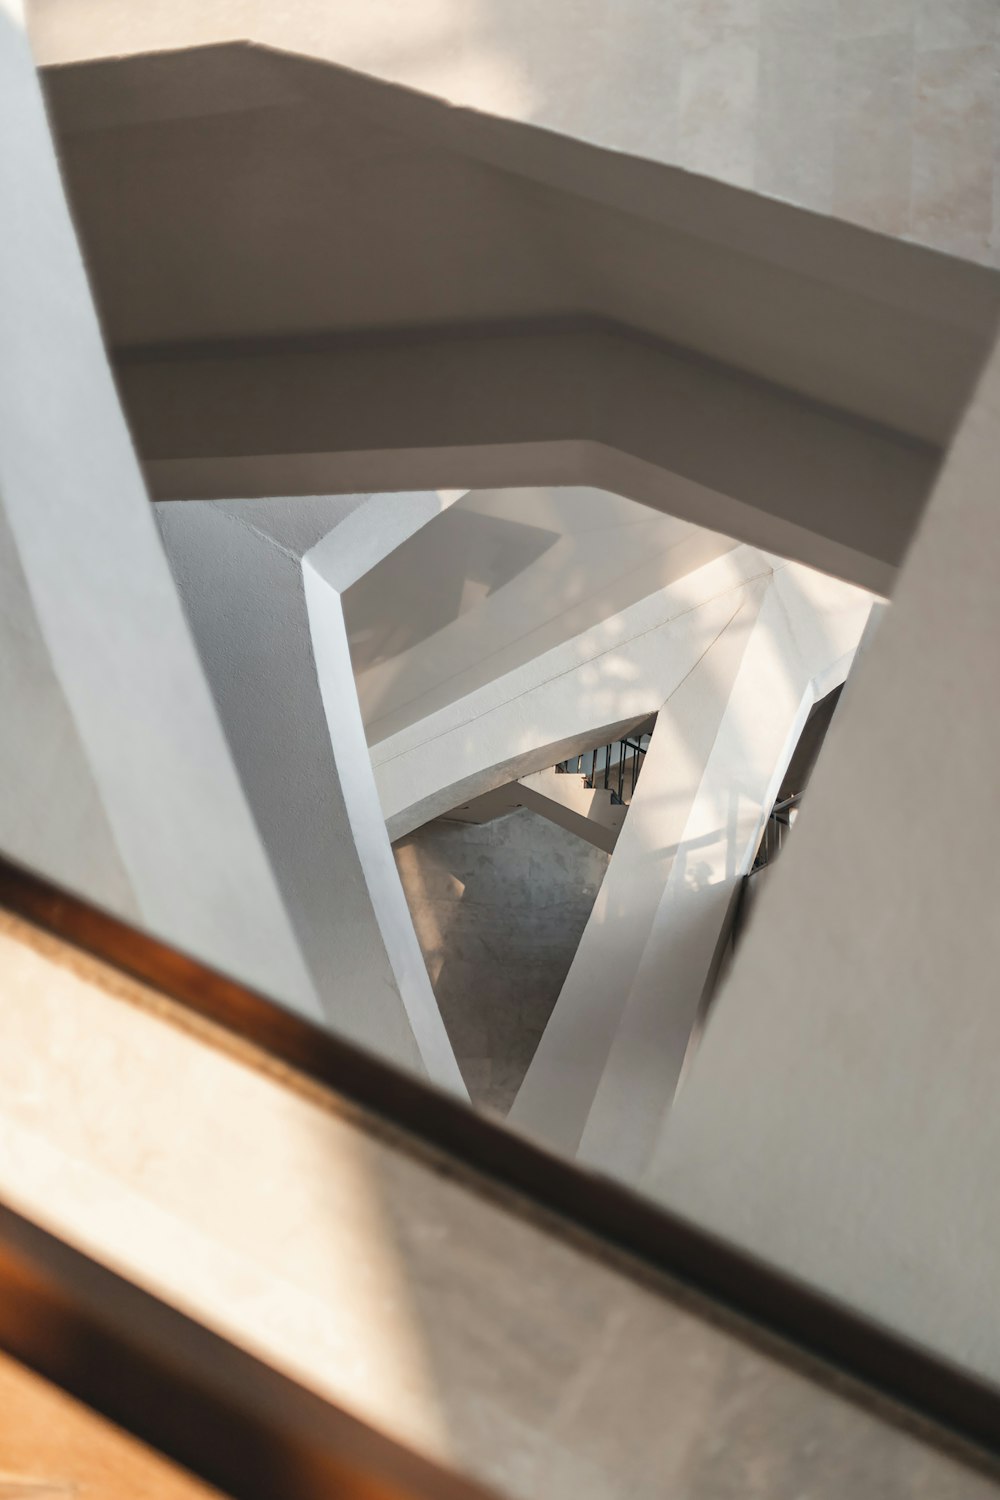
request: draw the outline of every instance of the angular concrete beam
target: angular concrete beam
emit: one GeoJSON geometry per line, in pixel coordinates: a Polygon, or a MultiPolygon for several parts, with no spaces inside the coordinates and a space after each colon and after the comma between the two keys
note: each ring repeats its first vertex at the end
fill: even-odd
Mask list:
{"type": "Polygon", "coordinates": [[[428,979],[386,836],[357,701],[338,585],[345,587],[456,497],[411,495],[326,498],[161,506],[158,512],[166,546],[227,734],[328,1023],[339,1032],[465,1096],[465,1090],[428,979]]]}
{"type": "Polygon", "coordinates": [[[678,684],[731,615],[733,597],[749,578],[770,576],[771,562],[753,549],[742,546],[728,552],[607,620],[371,747],[371,754],[380,800],[392,840],[427,821],[519,777],[551,767],[563,759],[620,737],[647,719],[678,684]]]}
{"type": "MultiPolygon", "coordinates": [[[[778,569],[759,610],[718,723],[715,740],[703,766],[677,852],[672,862],[580,1140],[578,1156],[631,1182],[641,1179],[670,1108],[735,896],[752,863],[760,835],[812,705],[845,679],[869,614],[871,597],[795,568],[778,569]]],[[[665,709],[676,752],[669,757],[675,769],[684,762],[684,714],[679,700],[690,687],[693,695],[705,688],[697,680],[711,653],[665,709]]],[[[604,932],[605,943],[615,943],[614,933],[604,932]]]]}
{"type": "Polygon", "coordinates": [[[952,451],[889,610],[846,690],[795,832],[774,870],[663,1134],[646,1184],[676,1209],[963,1366],[1000,1381],[1000,1348],[995,1319],[983,1315],[1000,1277],[1000,1207],[991,1186],[1000,1143],[996,1072],[1000,1043],[997,841],[1000,813],[997,749],[1000,735],[995,659],[1000,630],[1000,515],[995,487],[1000,455],[1000,354],[996,350],[952,451]]]}
{"type": "Polygon", "coordinates": [[[617,614],[738,545],[734,542],[604,491],[568,486],[475,492],[345,595],[345,612],[354,655],[359,698],[370,744],[378,742],[617,614]]]}
{"type": "MultiPolygon", "coordinates": [[[[820,8],[809,27],[790,25],[787,15],[748,3],[676,14],[651,0],[633,0],[623,9],[599,0],[549,0],[543,13],[525,0],[478,9],[475,13],[407,0],[372,0],[360,10],[352,0],[301,0],[293,7],[265,7],[253,0],[227,0],[223,6],[149,0],[140,7],[110,6],[104,0],[30,0],[29,13],[40,63],[54,64],[212,46],[244,39],[308,55],[316,68],[337,63],[360,88],[446,101],[451,128],[441,127],[448,145],[476,133],[480,151],[491,150],[508,171],[529,121],[544,144],[535,150],[536,168],[559,154],[564,139],[575,137],[614,167],[639,157],[684,168],[696,200],[714,177],[761,190],[810,209],[816,218],[831,212],[962,255],[989,261],[991,145],[977,138],[956,155],[954,119],[972,125],[983,95],[985,58],[968,61],[968,86],[957,104],[928,95],[918,121],[880,95],[844,117],[837,94],[879,73],[890,35],[892,58],[909,71],[930,49],[946,51],[950,65],[969,46],[988,48],[993,38],[989,8],[970,16],[959,2],[942,0],[944,20],[935,30],[848,23],[820,8]],[[962,162],[969,189],[949,216],[933,211],[947,166],[962,162]],[[909,189],[914,166],[938,163],[915,194],[909,189]],[[768,77],[768,90],[740,90],[748,74],[768,77]]],[[[149,109],[143,90],[134,110],[149,109]]],[[[225,77],[217,96],[228,105],[225,77]]]]}
{"type": "Polygon", "coordinates": [[[718,621],[698,655],[661,708],[628,816],[562,990],[511,1110],[509,1122],[569,1154],[576,1153],[658,911],[664,887],[679,856],[701,773],[715,738],[768,585],[768,578],[759,578],[727,597],[727,613],[718,621]]]}
{"type": "Polygon", "coordinates": [[[0,9],[0,525],[0,767],[6,794],[0,803],[0,843],[5,851],[309,1015],[318,1015],[318,1003],[226,743],[167,565],[117,399],[63,193],[28,44],[9,4],[0,9]]]}
{"type": "MultiPolygon", "coordinates": [[[[595,479],[605,449],[618,455],[608,486],[882,590],[912,533],[936,458],[954,430],[997,321],[999,281],[981,269],[669,167],[451,105],[426,94],[321,61],[351,57],[353,27],[227,8],[225,17],[159,17],[184,50],[56,71],[49,86],[72,192],[129,403],[160,497],[366,490],[595,479]],[[845,443],[861,467],[828,456],[841,442],[803,422],[801,407],[895,444],[916,442],[920,471],[887,484],[857,433],[845,443]],[[477,344],[539,344],[537,375],[520,398],[518,369],[497,370],[477,410],[477,344]],[[183,388],[221,384],[209,421],[226,438],[218,447],[189,430],[183,388]],[[301,391],[281,392],[302,352],[320,386],[311,418],[301,391]],[[264,387],[242,432],[230,420],[253,384],[264,387]],[[298,55],[233,41],[270,32],[298,55]],[[670,474],[706,494],[667,499],[670,474]],[[553,444],[594,443],[590,455],[558,453],[553,444]],[[554,421],[535,431],[531,408],[551,408],[554,421]],[[584,345],[603,330],[608,340],[591,359],[584,345]],[[337,372],[319,376],[324,344],[337,372]],[[356,192],[356,162],[365,161],[364,194],[356,192]],[[745,475],[729,455],[753,453],[745,475]],[[560,330],[559,356],[541,349],[560,330]],[[263,130],[267,150],[247,149],[263,130]]],[[[49,12],[56,32],[74,27],[62,6],[49,12]]],[[[94,17],[94,53],[107,19],[94,17]]]]}
{"type": "Polygon", "coordinates": [[[753,858],[759,836],[812,703],[843,679],[870,612],[870,595],[799,568],[786,566],[747,587],[740,608],[661,710],[622,834],[570,971],[509,1118],[520,1127],[540,1134],[551,1144],[634,1181],[644,1170],[671,1101],[733,897],[753,858]]]}
{"type": "Polygon", "coordinates": [[[936,448],[794,395],[759,379],[621,330],[572,326],[539,331],[415,336],[310,349],[249,347],[244,351],[136,355],[119,364],[119,379],[154,495],[171,499],[449,487],[466,489],[534,484],[593,484],[880,592],[888,591],[937,469],[936,448]]]}
{"type": "Polygon", "coordinates": [[[624,806],[611,804],[609,790],[585,788],[583,775],[557,773],[552,766],[501,786],[449,811],[450,820],[482,824],[520,808],[528,809],[608,853],[612,852],[627,810],[624,806]]]}
{"type": "Polygon", "coordinates": [[[603,789],[584,787],[582,776],[558,773],[551,767],[519,780],[518,786],[527,798],[525,805],[608,853],[612,852],[625,817],[626,809],[624,805],[612,805],[610,792],[603,789]]]}

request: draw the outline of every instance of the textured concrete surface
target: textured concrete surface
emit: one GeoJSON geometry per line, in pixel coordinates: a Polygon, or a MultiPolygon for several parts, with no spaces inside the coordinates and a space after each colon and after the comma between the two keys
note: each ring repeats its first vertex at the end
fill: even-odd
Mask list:
{"type": "Polygon", "coordinates": [[[376,1132],[323,1091],[80,956],[62,966],[58,946],[0,918],[0,1194],[20,1210],[393,1437],[520,1500],[996,1500],[997,1483],[881,1417],[875,1399],[850,1400],[700,1312],[655,1277],[637,1278],[596,1243],[523,1215],[516,1202],[431,1158],[414,1157],[385,1130],[376,1132]]]}
{"type": "MultiPolygon", "coordinates": [[[[244,787],[328,1024],[355,1042],[462,1092],[461,1082],[427,980],[394,869],[358,713],[338,593],[306,565],[315,550],[303,532],[303,516],[328,547],[360,509],[376,530],[381,497],[328,497],[321,502],[257,502],[244,508],[206,504],[164,506],[158,516],[163,542],[244,787]],[[289,526],[307,543],[304,558],[288,540],[289,526]]],[[[419,496],[411,497],[416,525],[422,518],[419,496]]]]}
{"type": "Polygon", "coordinates": [[[642,776],[598,900],[548,1027],[511,1113],[512,1123],[629,1181],[639,1181],[668,1111],[734,894],[753,859],[756,844],[812,703],[845,677],[871,610],[871,595],[793,565],[784,565],[749,588],[728,625],[660,709],[642,776]]]}
{"type": "Polygon", "coordinates": [[[1000,349],[996,350],[952,450],[894,598],[842,699],[794,832],[771,877],[662,1137],[647,1186],[678,1210],[994,1380],[1000,1382],[1000,1331],[996,1319],[1000,1202],[993,1187],[1000,1136],[996,1065],[1000,1044],[997,830],[1000,826],[999,709],[995,657],[1000,634],[1000,520],[996,480],[1000,449],[1000,349]],[[947,835],[936,841],[932,830],[947,817],[947,835]]]}
{"type": "Polygon", "coordinates": [[[166,563],[115,389],[56,163],[31,54],[14,5],[0,4],[0,522],[0,769],[4,775],[0,841],[12,853],[217,966],[240,975],[309,1015],[318,1015],[318,1003],[240,783],[166,563]]]}
{"type": "MultiPolygon", "coordinates": [[[[665,512],[876,588],[887,590],[932,482],[938,446],[949,438],[990,344],[1000,282],[989,270],[660,161],[625,156],[580,139],[506,121],[302,55],[234,43],[52,70],[46,77],[66,175],[133,432],[154,492],[163,499],[558,484],[611,488],[665,512]]],[[[643,35],[639,23],[619,43],[628,54],[643,35]]],[[[338,26],[329,41],[349,50],[349,28],[338,26]]],[[[177,5],[178,41],[184,38],[185,6],[177,5]]]]}
{"type": "Polygon", "coordinates": [[[398,869],[440,1009],[472,1100],[505,1114],[515,1096],[564,981],[608,865],[608,855],[536,814],[520,810],[482,826],[436,819],[394,845],[398,869]]]}
{"type": "Polygon", "coordinates": [[[533,0],[368,0],[302,0],[293,7],[261,7],[251,0],[193,6],[154,0],[140,7],[68,0],[31,0],[32,37],[43,63],[245,37],[302,52],[516,121],[531,123],[623,152],[671,163],[987,264],[1000,264],[1000,175],[994,176],[1000,120],[997,8],[993,0],[550,0],[542,7],[533,0]]]}

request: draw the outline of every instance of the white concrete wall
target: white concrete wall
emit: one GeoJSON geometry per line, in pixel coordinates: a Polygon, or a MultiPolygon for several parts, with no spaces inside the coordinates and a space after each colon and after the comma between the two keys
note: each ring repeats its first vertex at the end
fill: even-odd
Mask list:
{"type": "Polygon", "coordinates": [[[4,515],[0,539],[0,654],[5,691],[0,722],[0,757],[4,773],[0,844],[24,861],[306,1013],[317,1014],[317,1001],[228,751],[166,563],[120,409],[56,168],[36,76],[16,6],[0,9],[0,507],[4,515]]]}
{"type": "Polygon", "coordinates": [[[46,63],[244,38],[314,56],[514,122],[532,123],[609,149],[673,164],[988,264],[998,264],[996,165],[1000,100],[997,89],[997,12],[992,0],[731,0],[719,5],[703,0],[545,0],[466,0],[457,5],[428,0],[307,0],[277,11],[246,0],[191,6],[172,0],[148,0],[140,7],[68,0],[34,0],[29,9],[36,49],[46,63]]]}
{"type": "Polygon", "coordinates": [[[640,780],[606,878],[567,980],[510,1115],[514,1124],[629,1181],[638,1181],[645,1169],[674,1092],[734,896],[752,861],[761,831],[812,703],[844,678],[870,613],[870,595],[786,564],[746,587],[735,615],[661,708],[640,780]]]}
{"type": "Polygon", "coordinates": [[[345,596],[345,612],[368,741],[379,741],[609,618],[736,545],[728,540],[610,493],[571,486],[563,489],[479,491],[465,496],[353,586],[345,596]]]}
{"type": "Polygon", "coordinates": [[[86,894],[120,915],[141,921],[141,914],[85,750],[47,649],[6,517],[0,507],[0,704],[0,784],[5,790],[0,802],[0,847],[8,857],[42,871],[61,884],[86,894]]]}
{"type": "MultiPolygon", "coordinates": [[[[682,848],[697,793],[770,582],[769,574],[740,589],[729,599],[727,616],[661,706],[641,775],[607,875],[553,1013],[509,1115],[512,1123],[558,1149],[575,1155],[618,1033],[674,866],[697,862],[699,853],[682,848]]],[[[669,1025],[668,986],[680,976],[663,974],[659,1027],[669,1025]]],[[[641,1136],[637,1131],[636,1148],[641,1150],[641,1136]]]]}
{"type": "MultiPolygon", "coordinates": [[[[580,1139],[579,1156],[633,1182],[641,1178],[669,1110],[735,895],[753,860],[760,834],[812,705],[845,678],[872,605],[868,595],[794,567],[778,568],[761,604],[718,719],[714,741],[701,766],[693,766],[688,726],[677,721],[698,714],[697,698],[717,695],[720,682],[700,683],[703,668],[711,669],[714,649],[665,708],[672,739],[670,799],[675,806],[691,785],[690,811],[674,855],[580,1139]],[[691,700],[685,713],[677,700],[687,693],[691,700]]],[[[617,935],[610,929],[603,934],[605,945],[614,952],[617,935]]],[[[654,836],[650,819],[641,830],[647,840],[654,836]]]]}
{"type": "Polygon", "coordinates": [[[653,714],[732,615],[734,596],[750,577],[770,575],[771,563],[756,550],[743,546],[730,551],[612,617],[372,747],[372,759],[382,807],[393,838],[515,777],[551,766],[568,755],[613,738],[653,714]]]}
{"type": "Polygon", "coordinates": [[[1000,428],[1000,357],[997,350],[959,434],[887,615],[847,687],[797,825],[766,889],[661,1140],[647,1187],[670,1206],[995,1381],[1000,1380],[1000,1339],[993,1311],[1000,1265],[1000,1216],[994,1182],[1000,1135],[995,1066],[1000,1047],[997,828],[1000,824],[995,654],[1000,632],[1000,511],[995,500],[1000,428]]]}
{"type": "Polygon", "coordinates": [[[436,1005],[392,860],[361,725],[338,590],[327,580],[343,584],[448,503],[438,496],[346,497],[160,506],[158,514],[167,550],[226,732],[327,1020],[341,1034],[464,1094],[465,1090],[436,1005]]]}
{"type": "MultiPolygon", "coordinates": [[[[939,360],[940,326],[880,303],[878,313],[852,287],[850,317],[887,328],[862,359],[836,322],[840,301],[807,255],[807,275],[791,278],[791,306],[761,329],[760,299],[789,291],[784,268],[771,267],[762,292],[744,265],[732,269],[741,296],[735,323],[742,326],[750,302],[757,326],[743,364],[693,358],[675,343],[600,324],[514,327],[340,340],[316,349],[279,344],[246,357],[237,346],[138,358],[121,364],[121,379],[151,485],[158,497],[183,499],[461,487],[591,486],[629,497],[669,515],[887,593],[932,484],[940,451],[922,435],[888,427],[877,417],[902,365],[907,399],[927,385],[914,374],[914,347],[939,360]],[[838,409],[814,399],[832,368],[836,393],[874,386],[879,396],[838,409]],[[796,336],[803,292],[825,309],[824,318],[805,317],[810,356],[803,359],[796,336]],[[760,362],[777,373],[760,379],[760,362]],[[774,341],[783,357],[765,357],[774,341]]],[[[962,335],[962,360],[941,365],[965,395],[988,345],[994,283],[991,277],[975,339],[962,335]]],[[[674,253],[667,245],[646,274],[656,279],[674,253]]],[[[935,399],[930,420],[950,432],[949,415],[935,399]]],[[[908,277],[883,266],[890,286],[902,280],[910,300],[908,277]]],[[[753,214],[741,198],[727,222],[753,214]]],[[[616,282],[623,269],[613,262],[600,274],[616,282]]],[[[699,302],[715,294],[696,285],[690,295],[699,302]]],[[[671,312],[666,339],[677,339],[677,320],[671,312]]]]}

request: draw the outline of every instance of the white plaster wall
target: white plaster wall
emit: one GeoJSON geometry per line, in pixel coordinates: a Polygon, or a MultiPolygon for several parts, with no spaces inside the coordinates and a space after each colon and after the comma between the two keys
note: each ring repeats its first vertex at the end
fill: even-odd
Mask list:
{"type": "Polygon", "coordinates": [[[5,778],[3,828],[17,856],[150,927],[155,933],[313,1015],[316,1000],[231,759],[174,589],[117,400],[56,167],[32,61],[15,5],[0,9],[0,505],[3,511],[3,672],[7,688],[0,723],[5,778]]]}
{"type": "Polygon", "coordinates": [[[493,490],[472,492],[408,541],[346,593],[345,611],[368,741],[377,742],[570,639],[731,548],[732,541],[610,493],[570,486],[564,489],[493,490]]]}
{"type": "Polygon", "coordinates": [[[771,562],[753,548],[738,547],[572,639],[372,747],[372,759],[383,811],[393,839],[471,798],[521,775],[556,763],[566,755],[608,739],[653,714],[732,615],[735,593],[752,577],[770,575],[771,562]]]}
{"type": "Polygon", "coordinates": [[[667,1114],[734,895],[753,858],[761,828],[772,805],[812,702],[845,676],[872,607],[870,595],[796,566],[783,565],[744,588],[731,619],[661,707],[639,782],[605,880],[570,972],[509,1117],[520,1127],[629,1181],[640,1179],[667,1114]]]}
{"type": "Polygon", "coordinates": [[[995,649],[1000,636],[1000,511],[995,500],[1000,426],[1000,350],[995,353],[949,458],[888,612],[848,685],[794,832],[756,909],[747,937],[663,1134],[647,1186],[669,1205],[993,1380],[1000,1380],[1000,1340],[995,1315],[1000,1217],[994,1183],[1000,1136],[995,1067],[1000,1048],[997,828],[1000,823],[995,649]]]}
{"type": "Polygon", "coordinates": [[[32,38],[44,63],[245,37],[308,54],[513,121],[533,123],[610,149],[671,163],[987,264],[1000,261],[997,232],[998,18],[994,0],[576,0],[422,0],[368,0],[307,0],[279,11],[247,0],[181,5],[175,0],[148,0],[140,7],[65,0],[32,0],[32,38]]]}
{"type": "Polygon", "coordinates": [[[352,496],[298,500],[166,505],[157,509],[162,533],[223,723],[328,1023],[351,1039],[465,1094],[427,977],[389,849],[359,715],[339,595],[311,562],[317,556],[334,579],[355,576],[380,541],[388,548],[448,502],[435,497],[365,497],[352,496]]]}
{"type": "Polygon", "coordinates": [[[122,916],[140,920],[139,909],[86,755],[42,636],[9,526],[0,507],[0,705],[0,849],[10,858],[45,872],[58,883],[83,893],[122,916]]]}
{"type": "MultiPolygon", "coordinates": [[[[639,780],[605,880],[556,1006],[509,1115],[511,1122],[559,1150],[575,1155],[624,1014],[691,816],[697,792],[770,582],[769,574],[728,596],[728,614],[662,705],[639,780]]],[[[664,1011],[668,977],[663,975],[664,1011]]]]}
{"type": "MultiPolygon", "coordinates": [[[[871,596],[793,566],[776,569],[749,634],[737,668],[725,696],[710,652],[664,709],[665,726],[672,734],[670,801],[676,806],[681,788],[692,790],[689,814],[667,870],[660,898],[580,1139],[579,1156],[631,1181],[640,1180],[670,1108],[733,899],[752,862],[765,818],[773,805],[811,706],[846,676],[871,609],[871,596]],[[719,702],[716,735],[701,765],[693,765],[685,719],[705,709],[698,698],[719,702]],[[687,713],[677,700],[688,695],[687,713]]],[[[641,833],[646,840],[663,837],[663,824],[647,818],[641,833]]],[[[617,933],[607,929],[603,942],[614,953],[617,933]]]]}

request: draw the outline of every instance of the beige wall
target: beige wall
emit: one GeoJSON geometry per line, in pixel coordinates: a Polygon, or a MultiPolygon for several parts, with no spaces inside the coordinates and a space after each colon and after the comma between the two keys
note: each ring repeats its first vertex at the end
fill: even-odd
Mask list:
{"type": "Polygon", "coordinates": [[[40,62],[58,61],[245,37],[308,54],[515,120],[533,123],[611,148],[677,165],[986,264],[1000,264],[994,224],[1000,98],[997,83],[997,8],[993,0],[545,0],[329,0],[305,0],[284,9],[244,0],[186,5],[174,0],[148,0],[141,6],[97,0],[29,0],[29,21],[40,62]]]}
{"type": "Polygon", "coordinates": [[[516,1199],[430,1152],[418,1154],[382,1122],[374,1129],[335,1096],[81,956],[65,967],[57,945],[5,917],[0,920],[0,1196],[26,1214],[277,1368],[405,1444],[518,1500],[829,1500],[996,1500],[996,1483],[852,1396],[844,1381],[822,1386],[736,1323],[702,1316],[697,1303],[651,1272],[641,1277],[590,1238],[528,1215],[516,1199]]]}
{"type": "Polygon", "coordinates": [[[1000,1269],[1000,1208],[995,1185],[1000,1133],[997,1069],[1000,1041],[997,829],[1000,825],[1000,710],[996,688],[1000,611],[1000,511],[996,505],[1000,446],[1000,349],[996,350],[955,444],[885,619],[847,687],[794,831],[770,879],[665,1129],[647,1186],[676,1209],[968,1367],[1000,1382],[1000,1330],[993,1312],[1000,1269]]]}

